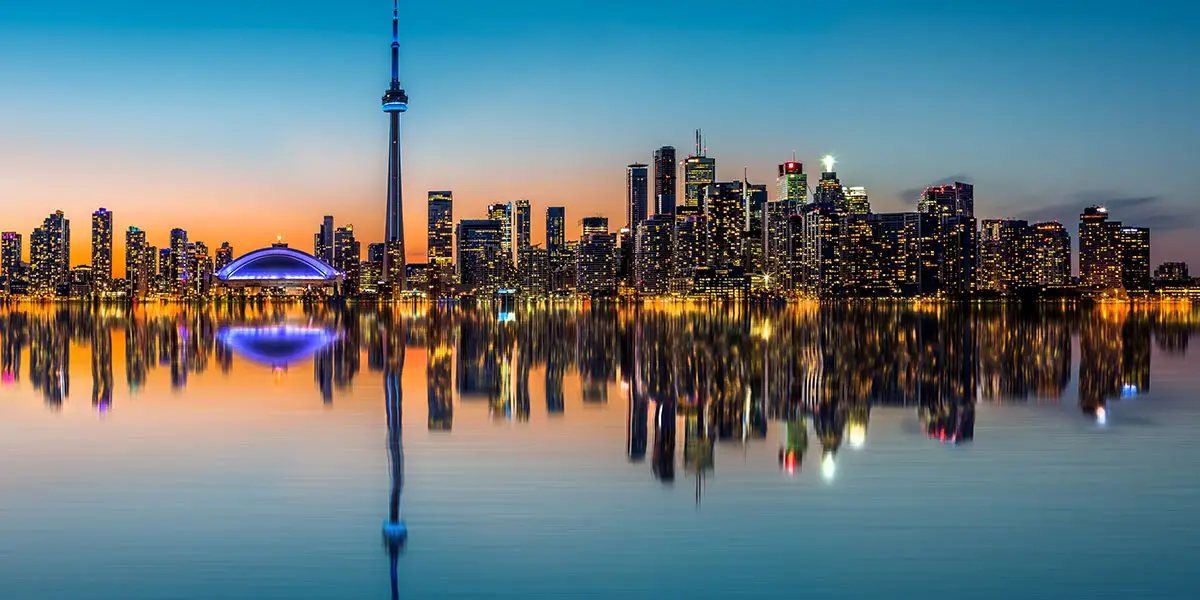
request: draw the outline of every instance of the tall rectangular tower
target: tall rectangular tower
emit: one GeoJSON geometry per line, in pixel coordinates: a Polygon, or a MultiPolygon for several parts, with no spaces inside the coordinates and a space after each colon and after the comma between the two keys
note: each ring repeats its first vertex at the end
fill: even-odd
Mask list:
{"type": "Polygon", "coordinates": [[[524,249],[531,246],[531,212],[530,201],[527,199],[520,199],[515,202],[514,219],[514,252],[518,254],[520,250],[524,249]]]}
{"type": "Polygon", "coordinates": [[[92,214],[91,247],[93,289],[97,291],[108,291],[112,280],[113,236],[113,224],[112,213],[103,207],[92,214]]]}
{"type": "Polygon", "coordinates": [[[674,214],[676,206],[677,190],[677,173],[676,150],[673,146],[663,146],[654,152],[654,206],[655,214],[674,214]]]}
{"type": "Polygon", "coordinates": [[[626,225],[635,237],[640,224],[647,218],[648,198],[648,166],[640,163],[627,165],[626,176],[626,225]]]}
{"type": "Polygon", "coordinates": [[[428,220],[427,227],[428,245],[427,254],[428,262],[432,265],[448,265],[453,263],[453,200],[452,191],[428,191],[428,220]]]}

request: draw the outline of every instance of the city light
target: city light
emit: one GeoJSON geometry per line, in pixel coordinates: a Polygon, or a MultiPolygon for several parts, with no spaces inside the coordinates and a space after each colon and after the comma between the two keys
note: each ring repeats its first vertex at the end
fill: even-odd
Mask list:
{"type": "Polygon", "coordinates": [[[835,157],[831,155],[826,155],[820,159],[823,166],[825,172],[833,172],[835,167],[836,161],[835,157]]]}
{"type": "Polygon", "coordinates": [[[826,482],[830,482],[834,479],[836,472],[836,466],[835,455],[831,453],[828,453],[823,456],[821,466],[821,473],[822,477],[826,482]]]}

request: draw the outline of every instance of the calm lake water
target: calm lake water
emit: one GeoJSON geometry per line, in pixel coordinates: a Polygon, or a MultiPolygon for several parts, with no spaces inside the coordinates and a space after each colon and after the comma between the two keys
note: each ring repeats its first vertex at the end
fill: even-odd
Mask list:
{"type": "Polygon", "coordinates": [[[285,306],[246,308],[19,306],[0,310],[0,599],[690,598],[1200,598],[1195,566],[1200,559],[1200,360],[1188,345],[1200,328],[1200,311],[1192,308],[835,307],[743,308],[379,309],[285,306]]]}

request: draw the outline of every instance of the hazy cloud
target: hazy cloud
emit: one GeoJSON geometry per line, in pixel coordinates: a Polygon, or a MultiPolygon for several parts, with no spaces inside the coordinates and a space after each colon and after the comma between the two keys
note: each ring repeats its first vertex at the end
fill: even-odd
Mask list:
{"type": "Polygon", "coordinates": [[[1088,192],[1074,195],[1059,203],[1021,209],[1015,212],[1017,218],[1033,221],[1059,220],[1064,223],[1075,223],[1085,207],[1095,205],[1108,208],[1113,219],[1121,221],[1129,226],[1147,227],[1161,231],[1169,231],[1192,228],[1197,223],[1195,209],[1177,205],[1160,196],[1124,197],[1115,193],[1088,192]]]}
{"type": "Polygon", "coordinates": [[[907,206],[911,205],[915,206],[916,202],[927,187],[952,184],[956,182],[971,182],[972,178],[968,175],[964,174],[954,174],[939,179],[920,188],[914,188],[902,190],[897,198],[907,206]]]}

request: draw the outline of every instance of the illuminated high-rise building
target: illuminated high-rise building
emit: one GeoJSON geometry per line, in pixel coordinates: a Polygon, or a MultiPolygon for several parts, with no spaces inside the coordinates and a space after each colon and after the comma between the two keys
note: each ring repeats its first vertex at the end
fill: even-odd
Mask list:
{"type": "Polygon", "coordinates": [[[844,209],[847,214],[856,215],[865,215],[870,213],[870,205],[868,193],[865,187],[848,187],[844,189],[844,209]]]}
{"type": "Polygon", "coordinates": [[[190,254],[188,250],[188,235],[186,231],[180,228],[170,230],[170,252],[169,283],[171,290],[180,295],[184,295],[187,291],[191,278],[188,269],[190,262],[190,254]]]}
{"type": "Polygon", "coordinates": [[[742,235],[745,229],[745,214],[743,208],[744,197],[742,182],[725,182],[712,184],[706,187],[703,206],[709,230],[707,238],[707,265],[715,269],[728,269],[741,266],[741,249],[742,235]]]}
{"type": "Polygon", "coordinates": [[[520,250],[531,246],[531,212],[530,201],[527,199],[520,199],[515,202],[514,217],[514,252],[519,252],[520,250]]]}
{"type": "Polygon", "coordinates": [[[44,294],[52,294],[60,291],[65,292],[69,283],[70,271],[70,223],[62,211],[57,211],[46,218],[41,226],[32,233],[30,247],[30,265],[32,273],[32,286],[44,294]]]}
{"type": "Polygon", "coordinates": [[[845,213],[845,194],[841,183],[834,168],[836,164],[834,157],[826,155],[822,160],[823,171],[813,195],[813,203],[833,207],[845,213]]]}
{"type": "Polygon", "coordinates": [[[125,278],[131,297],[144,298],[149,289],[149,280],[153,272],[153,265],[149,264],[153,259],[148,252],[145,232],[137,227],[132,226],[126,231],[125,240],[125,278]]]}
{"type": "Polygon", "coordinates": [[[716,172],[715,159],[706,156],[707,150],[704,146],[701,132],[697,129],[695,153],[682,161],[684,189],[684,204],[689,207],[697,208],[704,212],[701,203],[704,199],[705,188],[716,181],[716,172]]]}
{"type": "Polygon", "coordinates": [[[1155,269],[1154,277],[1155,281],[1166,282],[1189,282],[1191,279],[1189,272],[1189,265],[1185,262],[1164,262],[1155,269]]]}
{"type": "Polygon", "coordinates": [[[13,278],[17,274],[22,260],[23,252],[22,236],[16,232],[3,232],[0,236],[0,275],[9,278],[13,278]]]}
{"type": "Polygon", "coordinates": [[[494,203],[487,206],[487,219],[497,221],[501,226],[501,243],[502,253],[509,265],[513,264],[515,255],[514,251],[513,228],[513,203],[494,203]]]}
{"type": "Polygon", "coordinates": [[[1012,294],[1020,288],[1034,284],[1035,266],[1034,238],[1033,231],[1025,220],[997,219],[982,220],[979,242],[979,269],[978,286],[979,290],[1005,294],[1012,294]]]}
{"type": "Polygon", "coordinates": [[[159,288],[158,291],[162,293],[166,293],[174,290],[173,275],[176,271],[174,262],[172,259],[173,254],[171,248],[169,247],[157,250],[157,256],[159,288]]]}
{"type": "Polygon", "coordinates": [[[502,243],[503,229],[502,223],[494,220],[461,220],[457,227],[457,245],[456,254],[459,280],[465,291],[480,294],[493,293],[501,287],[505,274],[505,262],[502,243]]]}
{"type": "Polygon", "coordinates": [[[691,294],[694,289],[696,270],[707,267],[709,246],[708,241],[709,228],[706,216],[699,213],[698,208],[686,205],[677,207],[673,232],[674,246],[672,256],[672,272],[670,288],[672,293],[683,295],[691,294]]]}
{"type": "Polygon", "coordinates": [[[565,207],[547,207],[546,220],[546,246],[552,257],[561,251],[565,242],[565,207]]]}
{"type": "Polygon", "coordinates": [[[918,212],[929,214],[940,217],[945,216],[959,216],[974,217],[974,206],[973,185],[956,181],[954,184],[937,185],[926,188],[918,202],[918,212]]]}
{"type": "Polygon", "coordinates": [[[639,294],[650,296],[661,296],[668,293],[671,273],[672,238],[674,219],[673,214],[657,214],[643,222],[645,226],[638,230],[635,245],[635,286],[639,294]]]}
{"type": "Polygon", "coordinates": [[[454,235],[453,214],[453,197],[451,191],[429,191],[427,204],[428,210],[428,247],[427,252],[428,262],[432,265],[444,265],[453,263],[453,239],[454,235]]]}
{"type": "Polygon", "coordinates": [[[787,208],[787,214],[797,214],[800,208],[808,203],[808,181],[801,162],[794,160],[778,165],[777,194],[776,201],[785,203],[787,208]]]}
{"type": "Polygon", "coordinates": [[[790,290],[791,266],[788,235],[789,218],[792,213],[791,202],[787,200],[778,200],[767,203],[764,209],[762,235],[764,286],[768,291],[777,292],[790,290]]]}
{"type": "Polygon", "coordinates": [[[683,161],[685,198],[683,203],[687,206],[699,208],[703,210],[701,204],[704,198],[704,190],[715,181],[715,159],[702,156],[690,156],[683,161]]]}
{"type": "Polygon", "coordinates": [[[830,297],[838,295],[842,291],[841,270],[841,258],[842,214],[835,205],[817,202],[809,205],[803,209],[800,216],[802,229],[801,239],[802,243],[797,260],[801,272],[797,280],[803,292],[814,297],[830,297]]]}
{"type": "Polygon", "coordinates": [[[544,248],[527,245],[518,252],[518,282],[522,293],[528,296],[537,297],[547,294],[549,290],[550,261],[548,251],[544,248]]]}
{"type": "Polygon", "coordinates": [[[677,190],[677,173],[676,150],[673,146],[663,146],[654,152],[654,208],[655,214],[674,214],[676,206],[677,190]]]}
{"type": "Polygon", "coordinates": [[[1117,232],[1117,237],[1121,250],[1121,258],[1122,284],[1127,291],[1150,291],[1151,282],[1150,241],[1150,228],[1136,227],[1121,227],[1117,232]]]}
{"type": "Polygon", "coordinates": [[[1040,222],[1033,225],[1033,265],[1032,269],[1033,283],[1042,286],[1065,286],[1070,284],[1072,273],[1071,260],[1072,244],[1070,234],[1062,224],[1057,222],[1040,222]]]}
{"type": "Polygon", "coordinates": [[[112,269],[113,257],[113,224],[112,213],[103,207],[92,214],[92,223],[91,234],[92,238],[91,251],[91,260],[93,284],[94,291],[103,292],[110,290],[113,273],[112,269]]]}
{"type": "Polygon", "coordinates": [[[616,262],[615,258],[616,238],[615,234],[595,232],[583,235],[579,242],[576,261],[576,287],[579,292],[596,295],[610,295],[616,292],[616,262]]]}
{"type": "Polygon", "coordinates": [[[1109,220],[1108,209],[1097,206],[1086,207],[1080,216],[1079,229],[1079,277],[1081,286],[1099,288],[1113,288],[1123,285],[1121,246],[1117,233],[1123,225],[1119,222],[1109,220]]]}
{"type": "Polygon", "coordinates": [[[768,201],[768,190],[766,185],[752,184],[745,179],[741,182],[742,188],[742,206],[743,222],[739,247],[740,255],[739,263],[745,272],[763,275],[765,268],[765,251],[763,229],[766,209],[768,201]]]}
{"type": "Polygon", "coordinates": [[[325,215],[323,219],[322,223],[318,231],[314,236],[314,251],[313,255],[317,258],[332,266],[334,262],[334,237],[335,233],[334,216],[325,215]]]}
{"type": "Polygon", "coordinates": [[[216,252],[215,259],[215,270],[219,271],[233,262],[234,254],[234,249],[228,241],[224,241],[216,252]]]}
{"type": "Polygon", "coordinates": [[[388,174],[388,191],[385,216],[385,241],[390,244],[385,271],[395,291],[406,289],[404,261],[406,256],[404,233],[402,186],[401,115],[407,111],[409,98],[399,82],[398,0],[394,4],[392,27],[393,35],[391,46],[391,78],[389,86],[382,98],[382,110],[388,114],[390,123],[388,174]]]}
{"type": "Polygon", "coordinates": [[[648,165],[636,163],[627,166],[626,173],[626,227],[630,229],[632,235],[636,236],[636,232],[642,222],[647,218],[648,198],[648,165]]]}
{"type": "Polygon", "coordinates": [[[334,236],[334,260],[333,267],[344,274],[343,286],[346,293],[343,295],[351,295],[356,291],[361,263],[361,244],[355,237],[353,224],[335,229],[334,236]]]}
{"type": "Polygon", "coordinates": [[[581,229],[581,239],[594,234],[609,234],[609,223],[606,217],[593,216],[595,217],[586,217],[582,219],[580,223],[581,229]]]}

